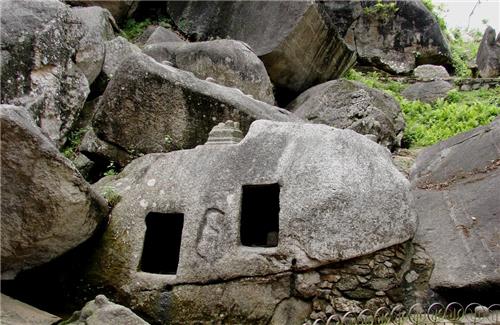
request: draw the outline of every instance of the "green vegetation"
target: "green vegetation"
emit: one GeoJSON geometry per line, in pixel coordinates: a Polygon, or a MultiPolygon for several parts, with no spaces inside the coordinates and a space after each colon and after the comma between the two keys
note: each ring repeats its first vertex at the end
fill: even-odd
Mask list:
{"type": "MultiPolygon", "coordinates": [[[[458,29],[453,29],[449,30],[446,25],[445,21],[443,17],[444,9],[442,4],[437,6],[430,0],[423,0],[424,5],[429,9],[439,23],[440,27],[448,41],[450,48],[452,59],[452,63],[455,70],[455,75],[459,77],[471,77],[471,71],[469,68],[469,63],[474,61],[477,54],[478,48],[483,34],[477,30],[470,30],[462,31],[458,29]]],[[[487,24],[487,21],[482,22],[487,24]]]]}
{"type": "Polygon", "coordinates": [[[482,35],[478,30],[472,30],[465,32],[465,35],[458,29],[451,30],[449,35],[450,41],[449,41],[453,65],[455,69],[455,75],[459,77],[471,77],[471,71],[469,68],[469,62],[474,62],[477,55],[477,52],[481,41],[482,35]]]}
{"type": "Polygon", "coordinates": [[[66,143],[62,149],[62,151],[65,157],[71,160],[75,160],[78,148],[81,143],[83,137],[88,130],[88,128],[81,128],[83,129],[76,130],[69,133],[67,137],[66,143]]]}
{"type": "Polygon", "coordinates": [[[113,161],[111,161],[107,167],[107,169],[104,173],[104,176],[113,176],[118,174],[116,167],[113,161]]]}
{"type": "Polygon", "coordinates": [[[404,136],[403,141],[407,146],[427,146],[482,125],[489,124],[500,112],[500,87],[490,90],[478,90],[465,92],[451,91],[445,100],[439,100],[431,105],[417,101],[411,101],[400,99],[400,102],[407,125],[404,136]]]}
{"type": "Polygon", "coordinates": [[[385,22],[387,22],[396,14],[399,9],[397,6],[396,1],[387,1],[377,0],[375,4],[364,8],[363,10],[364,14],[375,17],[385,22]]]}
{"type": "Polygon", "coordinates": [[[439,24],[442,31],[446,31],[447,27],[443,16],[444,8],[442,4],[436,6],[432,1],[433,0],[423,0],[422,2],[433,15],[439,24]]]}
{"type": "Polygon", "coordinates": [[[120,202],[121,198],[121,197],[116,191],[114,187],[110,186],[105,186],[103,189],[102,195],[106,200],[111,208],[113,207],[120,202]]]}
{"type": "Polygon", "coordinates": [[[134,20],[136,19],[130,18],[125,24],[122,30],[121,35],[131,41],[135,40],[136,38],[140,36],[149,25],[159,25],[166,28],[171,28],[171,24],[169,20],[165,18],[155,21],[148,19],[138,22],[134,20]]]}
{"type": "Polygon", "coordinates": [[[478,126],[487,124],[500,114],[500,87],[487,90],[483,89],[470,91],[462,91],[452,90],[444,100],[439,100],[433,104],[429,104],[418,101],[410,101],[403,98],[400,93],[407,86],[399,82],[392,80],[383,80],[378,73],[363,74],[352,70],[347,74],[347,79],[359,81],[371,87],[382,90],[395,97],[400,104],[405,118],[406,124],[403,140],[403,147],[413,147],[428,146],[457,134],[467,131],[478,126]]]}

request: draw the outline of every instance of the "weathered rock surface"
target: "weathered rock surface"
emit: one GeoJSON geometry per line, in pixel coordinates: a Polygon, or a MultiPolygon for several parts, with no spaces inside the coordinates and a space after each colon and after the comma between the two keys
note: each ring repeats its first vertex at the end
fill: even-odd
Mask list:
{"type": "Polygon", "coordinates": [[[104,141],[98,138],[91,127],[85,134],[82,139],[81,143],[79,147],[79,151],[83,154],[89,157],[94,161],[103,161],[107,165],[112,161],[121,167],[125,166],[133,159],[133,155],[122,149],[110,143],[104,141]]]}
{"type": "Polygon", "coordinates": [[[228,1],[215,3],[195,1],[170,1],[167,5],[168,12],[180,30],[198,40],[208,40],[215,37],[235,39],[247,43],[264,62],[272,82],[276,86],[297,93],[305,90],[313,85],[339,77],[351,67],[355,60],[355,54],[339,37],[336,29],[331,21],[318,4],[313,2],[295,1],[274,1],[264,2],[228,1]]]}
{"type": "Polygon", "coordinates": [[[135,314],[128,308],[114,303],[110,301],[103,295],[98,295],[95,299],[89,302],[83,307],[81,311],[75,313],[70,319],[64,323],[68,325],[109,325],[113,324],[134,325],[148,325],[148,323],[135,314]]]}
{"type": "Polygon", "coordinates": [[[453,85],[449,82],[442,80],[435,80],[430,82],[418,82],[409,86],[404,90],[402,91],[401,95],[406,98],[410,100],[419,100],[423,102],[430,103],[434,102],[441,98],[446,98],[449,91],[453,89],[453,85]]]}
{"type": "Polygon", "coordinates": [[[144,53],[152,57],[161,64],[164,61],[169,61],[176,67],[180,69],[192,72],[200,79],[212,78],[217,83],[229,87],[239,88],[243,93],[251,95],[256,99],[260,100],[269,104],[274,105],[274,98],[272,85],[264,65],[250,48],[242,42],[230,40],[216,40],[214,41],[192,43],[180,42],[173,42],[151,45],[144,47],[144,53]]]}
{"type": "Polygon", "coordinates": [[[86,76],[89,84],[92,84],[101,71],[104,62],[105,52],[105,47],[104,42],[108,41],[114,38],[114,34],[111,20],[113,19],[109,11],[100,7],[76,7],[71,10],[73,14],[80,19],[85,28],[85,35],[80,41],[75,60],[77,65],[86,76]]]}
{"type": "Polygon", "coordinates": [[[400,147],[405,125],[399,104],[389,95],[379,90],[374,89],[357,82],[341,79],[321,84],[309,89],[289,104],[288,108],[298,116],[310,122],[324,124],[339,128],[347,128],[366,135],[374,135],[375,141],[391,148],[400,147]]]}
{"type": "Polygon", "coordinates": [[[102,70],[103,77],[108,81],[112,79],[117,69],[124,60],[128,57],[134,54],[140,53],[141,49],[135,45],[129,42],[125,38],[118,36],[112,40],[105,43],[105,55],[104,62],[102,70]]]}
{"type": "Polygon", "coordinates": [[[1,100],[2,104],[16,104],[26,107],[30,110],[38,125],[59,145],[64,144],[65,136],[82,106],[89,92],[88,82],[85,76],[72,60],[84,31],[83,23],[78,20],[64,4],[56,0],[38,1],[15,1],[8,0],[0,2],[2,14],[1,21],[1,81],[2,85],[1,100]]]}
{"type": "Polygon", "coordinates": [[[415,240],[423,246],[435,261],[435,267],[430,280],[431,287],[435,289],[460,288],[466,287],[478,289],[486,286],[500,286],[500,255],[498,218],[500,214],[499,198],[500,194],[500,150],[498,146],[500,142],[500,119],[489,124],[451,138],[426,149],[421,152],[412,171],[412,188],[414,199],[413,206],[419,217],[419,225],[415,240]]]}
{"type": "Polygon", "coordinates": [[[1,265],[2,279],[13,279],[18,272],[44,263],[75,247],[90,237],[99,223],[107,214],[107,205],[104,199],[90,188],[69,160],[64,158],[30,118],[26,109],[8,105],[0,105],[0,112],[2,150],[1,159],[1,187],[2,191],[1,204],[2,215],[1,222],[1,265]]]}
{"type": "Polygon", "coordinates": [[[58,316],[53,315],[17,300],[3,294],[1,294],[0,303],[0,323],[6,325],[51,325],[56,323],[61,320],[58,316]]]}
{"type": "Polygon", "coordinates": [[[500,76],[500,32],[497,37],[495,30],[490,26],[488,26],[485,31],[477,54],[476,60],[481,77],[486,78],[492,78],[500,76]]]}
{"type": "MultiPolygon", "coordinates": [[[[138,54],[128,58],[120,67],[106,89],[93,121],[93,125],[96,135],[102,140],[119,147],[131,154],[136,155],[143,153],[164,152],[182,148],[190,148],[205,142],[212,127],[225,120],[239,121],[243,132],[246,132],[251,122],[257,119],[265,119],[281,121],[301,121],[296,116],[287,111],[253,99],[243,94],[239,90],[229,88],[196,78],[193,74],[162,64],[143,54],[138,54]]],[[[111,160],[117,160],[114,156],[111,160]]]]}
{"type": "Polygon", "coordinates": [[[265,313],[267,319],[256,322],[267,324],[273,313],[268,313],[268,304],[276,304],[288,296],[279,292],[290,290],[290,280],[276,280],[276,275],[285,276],[288,272],[307,269],[364,255],[405,241],[412,237],[417,221],[409,212],[408,182],[392,164],[388,150],[352,131],[335,129],[324,125],[273,122],[260,120],[253,123],[246,137],[237,145],[200,146],[195,149],[147,155],[133,161],[117,176],[103,179],[95,185],[102,191],[112,189],[122,198],[113,210],[110,224],[94,257],[93,275],[125,295],[135,297],[132,308],[141,310],[150,315],[161,313],[175,317],[188,317],[219,308],[231,311],[232,304],[241,306],[231,316],[240,315],[242,323],[253,323],[246,320],[255,313],[265,313]],[[148,256],[161,263],[171,263],[166,255],[144,247],[147,228],[145,221],[156,217],[155,213],[173,213],[161,217],[164,221],[184,215],[178,262],[174,262],[175,271],[151,270],[146,268],[148,256]],[[274,211],[280,228],[272,230],[265,220],[250,232],[263,228],[266,233],[265,243],[244,243],[247,230],[239,231],[244,212],[240,213],[245,185],[265,185],[266,190],[272,188],[275,201],[261,203],[269,211],[274,211]],[[227,287],[240,290],[239,281],[247,281],[251,287],[264,280],[260,294],[238,294],[238,298],[226,299],[227,287]],[[251,308],[258,300],[264,308],[251,308]],[[210,283],[215,283],[220,289],[210,289],[210,283]],[[273,202],[279,205],[279,211],[273,210],[273,202]],[[173,285],[172,291],[164,289],[173,285]],[[203,298],[209,293],[211,299],[203,298]]]}
{"type": "Polygon", "coordinates": [[[155,26],[153,31],[152,31],[150,35],[145,42],[144,45],[149,45],[167,42],[184,42],[184,40],[180,37],[176,33],[169,29],[167,29],[161,26],[155,26]]]}
{"type": "Polygon", "coordinates": [[[415,68],[414,71],[414,76],[419,79],[423,80],[446,79],[450,78],[450,76],[445,68],[442,66],[427,64],[423,65],[421,65],[415,68]]]}
{"type": "Polygon", "coordinates": [[[336,26],[340,34],[349,45],[357,51],[359,64],[373,66],[391,73],[409,73],[419,64],[434,64],[451,66],[451,54],[447,43],[438,23],[432,14],[421,1],[395,1],[396,12],[389,9],[374,10],[375,1],[326,1],[322,4],[336,26]]]}
{"type": "Polygon", "coordinates": [[[139,1],[135,0],[65,0],[65,2],[72,6],[98,6],[107,9],[112,15],[117,22],[122,22],[131,16],[137,8],[139,1]]]}

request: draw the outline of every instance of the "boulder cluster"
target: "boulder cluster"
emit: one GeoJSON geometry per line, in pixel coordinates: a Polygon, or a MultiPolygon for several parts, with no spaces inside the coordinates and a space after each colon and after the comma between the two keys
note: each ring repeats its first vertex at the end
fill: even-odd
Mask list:
{"type": "MultiPolygon", "coordinates": [[[[450,51],[436,20],[421,1],[398,1],[386,11],[373,10],[371,1],[323,2],[174,1],[151,3],[144,1],[117,1],[1,0],[1,267],[2,293],[0,322],[8,324],[54,324],[76,309],[65,325],[222,323],[233,324],[297,324],[368,309],[406,307],[472,295],[489,302],[500,287],[498,231],[500,144],[500,120],[422,150],[408,176],[398,171],[390,154],[400,148],[405,125],[399,102],[382,91],[342,78],[355,64],[396,74],[414,74],[418,80],[402,93],[405,98],[433,102],[453,88],[449,81],[450,51]],[[152,25],[131,41],[121,29],[127,20],[149,13],[148,5],[169,16],[171,27],[152,25]]],[[[498,76],[498,44],[493,31],[487,30],[478,54],[478,67],[482,77],[498,76]]]]}

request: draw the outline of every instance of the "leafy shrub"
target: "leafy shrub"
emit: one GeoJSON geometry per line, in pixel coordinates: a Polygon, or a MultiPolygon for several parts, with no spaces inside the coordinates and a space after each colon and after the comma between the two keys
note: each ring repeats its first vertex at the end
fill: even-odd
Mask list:
{"type": "Polygon", "coordinates": [[[471,72],[469,68],[469,62],[475,61],[482,36],[478,30],[471,30],[464,32],[458,29],[452,29],[450,36],[450,48],[452,56],[452,62],[455,69],[455,75],[459,77],[471,77],[471,72]]]}
{"type": "Polygon", "coordinates": [[[66,142],[62,149],[63,155],[67,158],[73,161],[76,157],[77,151],[83,137],[88,130],[88,128],[81,128],[83,129],[75,130],[73,131],[68,134],[66,142]]]}
{"type": "Polygon", "coordinates": [[[406,124],[402,146],[410,147],[428,146],[455,135],[469,130],[478,126],[490,123],[500,112],[500,86],[493,89],[484,89],[469,91],[462,91],[452,90],[444,100],[439,100],[433,104],[429,104],[418,101],[410,101],[403,98],[400,93],[408,85],[392,80],[385,80],[376,73],[363,74],[351,69],[346,76],[347,79],[359,81],[370,87],[382,90],[393,96],[400,103],[406,124]]]}
{"type": "Polygon", "coordinates": [[[482,125],[489,123],[500,113],[500,106],[495,96],[500,96],[499,89],[490,91],[482,90],[461,93],[457,91],[453,92],[445,99],[432,104],[423,103],[419,101],[409,101],[404,99],[400,99],[401,106],[405,119],[407,125],[404,134],[403,142],[408,146],[427,146],[482,125]]]}
{"type": "Polygon", "coordinates": [[[437,6],[431,1],[433,0],[422,0],[423,3],[426,7],[433,15],[439,24],[442,31],[446,31],[447,27],[443,16],[444,8],[442,4],[437,6]]]}
{"type": "Polygon", "coordinates": [[[397,6],[396,1],[390,1],[386,2],[381,0],[377,0],[375,4],[364,8],[363,11],[365,15],[372,16],[377,18],[385,22],[387,22],[396,14],[399,9],[397,6]]]}

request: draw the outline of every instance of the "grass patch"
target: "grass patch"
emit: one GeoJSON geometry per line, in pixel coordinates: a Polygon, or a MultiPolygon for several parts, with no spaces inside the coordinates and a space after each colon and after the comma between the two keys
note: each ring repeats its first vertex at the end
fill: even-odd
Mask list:
{"type": "Polygon", "coordinates": [[[114,187],[110,186],[105,186],[103,189],[102,195],[106,200],[111,208],[113,207],[120,202],[121,198],[120,194],[118,193],[114,187]]]}
{"type": "Polygon", "coordinates": [[[468,91],[462,91],[452,90],[445,99],[439,100],[432,104],[407,100],[401,96],[401,91],[408,86],[393,80],[385,81],[380,79],[380,75],[376,73],[363,74],[352,70],[347,75],[347,79],[359,81],[370,87],[384,91],[393,96],[400,104],[406,124],[403,140],[402,147],[418,147],[431,145],[455,135],[489,123],[500,114],[500,86],[493,89],[483,89],[468,91]]]}

